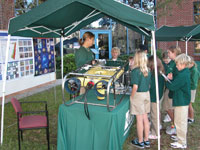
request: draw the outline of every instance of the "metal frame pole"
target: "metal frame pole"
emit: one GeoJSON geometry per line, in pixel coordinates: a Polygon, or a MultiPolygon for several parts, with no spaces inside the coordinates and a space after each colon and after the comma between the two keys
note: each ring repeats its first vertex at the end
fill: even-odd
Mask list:
{"type": "Polygon", "coordinates": [[[8,59],[8,58],[10,43],[10,37],[12,36],[8,35],[7,44],[6,52],[5,65],[3,76],[3,82],[2,97],[2,109],[1,124],[1,146],[3,143],[3,138],[4,124],[4,111],[5,97],[6,82],[7,71],[8,59]]]}
{"type": "Polygon", "coordinates": [[[63,67],[63,40],[64,38],[62,34],[61,39],[61,71],[62,83],[63,81],[63,72],[64,74],[63,67]]]}
{"type": "Polygon", "coordinates": [[[156,54],[155,39],[155,31],[152,31],[153,48],[154,63],[155,77],[156,92],[156,96],[157,110],[157,119],[158,135],[158,150],[160,150],[160,116],[159,111],[160,113],[159,108],[159,96],[158,81],[158,74],[157,65],[157,61],[156,56],[157,58],[156,54]]]}

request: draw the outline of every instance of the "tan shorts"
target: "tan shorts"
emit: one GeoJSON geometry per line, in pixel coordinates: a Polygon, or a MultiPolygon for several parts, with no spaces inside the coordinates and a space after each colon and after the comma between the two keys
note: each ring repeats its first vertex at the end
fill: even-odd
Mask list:
{"type": "Polygon", "coordinates": [[[134,96],[132,98],[130,95],[130,113],[136,115],[140,115],[145,114],[150,112],[150,96],[149,91],[147,92],[136,92],[134,96]]]}
{"type": "Polygon", "coordinates": [[[164,92],[163,100],[162,105],[163,110],[168,111],[166,110],[173,109],[174,109],[172,103],[172,98],[171,100],[168,96],[169,92],[169,89],[166,89],[164,92]]]}
{"type": "Polygon", "coordinates": [[[194,103],[195,102],[196,90],[191,90],[191,103],[194,103]]]}

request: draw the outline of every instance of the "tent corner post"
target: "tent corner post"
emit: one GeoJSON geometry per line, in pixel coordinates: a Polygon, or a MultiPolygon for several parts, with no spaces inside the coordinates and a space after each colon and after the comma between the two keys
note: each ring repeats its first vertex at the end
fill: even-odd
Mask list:
{"type": "Polygon", "coordinates": [[[186,49],[185,52],[187,56],[188,54],[188,41],[187,39],[185,45],[186,43],[185,47],[186,49]]]}
{"type": "Polygon", "coordinates": [[[3,134],[4,128],[3,130],[4,126],[4,110],[5,96],[6,83],[7,69],[8,62],[8,58],[10,43],[10,39],[11,35],[9,34],[8,33],[7,44],[6,50],[5,65],[3,75],[3,81],[2,96],[2,106],[1,121],[1,146],[3,143],[3,134]]]}
{"type": "Polygon", "coordinates": [[[62,35],[60,39],[61,40],[60,44],[61,44],[60,48],[62,49],[60,49],[61,53],[61,71],[62,83],[63,81],[63,75],[64,73],[63,68],[64,70],[63,65],[63,44],[64,36],[62,35]]]}
{"type": "MultiPolygon", "coordinates": [[[[156,60],[157,56],[156,52],[155,39],[155,31],[152,31],[152,45],[153,49],[154,65],[155,80],[156,90],[156,95],[157,111],[157,122],[158,130],[160,126],[160,122],[159,119],[160,121],[159,117],[160,119],[159,108],[159,96],[158,81],[158,77],[157,62],[157,58],[156,60]]],[[[159,129],[158,131],[158,150],[160,150],[160,130],[159,129]]]]}
{"type": "Polygon", "coordinates": [[[187,56],[188,54],[188,41],[193,37],[191,36],[188,38],[186,38],[186,46],[185,44],[186,51],[185,52],[187,56]]]}

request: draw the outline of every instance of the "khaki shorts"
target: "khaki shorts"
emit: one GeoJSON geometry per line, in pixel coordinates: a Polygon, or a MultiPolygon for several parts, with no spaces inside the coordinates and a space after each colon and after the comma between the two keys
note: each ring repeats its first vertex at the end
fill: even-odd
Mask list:
{"type": "Polygon", "coordinates": [[[145,114],[150,112],[150,96],[149,91],[147,92],[136,92],[134,96],[132,97],[130,97],[130,113],[136,115],[140,115],[145,114]]]}
{"type": "Polygon", "coordinates": [[[191,90],[191,103],[194,103],[195,102],[196,90],[191,90]]]}
{"type": "Polygon", "coordinates": [[[174,109],[173,106],[172,101],[173,100],[168,97],[169,91],[169,89],[166,89],[164,92],[163,100],[162,105],[163,110],[168,111],[166,110],[173,109],[174,109]]]}

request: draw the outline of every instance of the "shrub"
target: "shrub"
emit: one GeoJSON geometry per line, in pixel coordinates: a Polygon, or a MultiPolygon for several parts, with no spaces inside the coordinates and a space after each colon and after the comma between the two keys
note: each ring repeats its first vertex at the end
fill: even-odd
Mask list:
{"type": "MultiPolygon", "coordinates": [[[[73,54],[66,54],[65,56],[64,54],[63,61],[63,68],[64,74],[62,75],[65,75],[70,72],[71,72],[76,69],[75,60],[75,55],[73,54]]],[[[57,57],[56,60],[56,67],[57,73],[56,71],[57,78],[61,78],[61,57],[57,57]]]]}
{"type": "Polygon", "coordinates": [[[130,55],[122,55],[118,57],[122,60],[126,60],[127,61],[130,55]]]}

